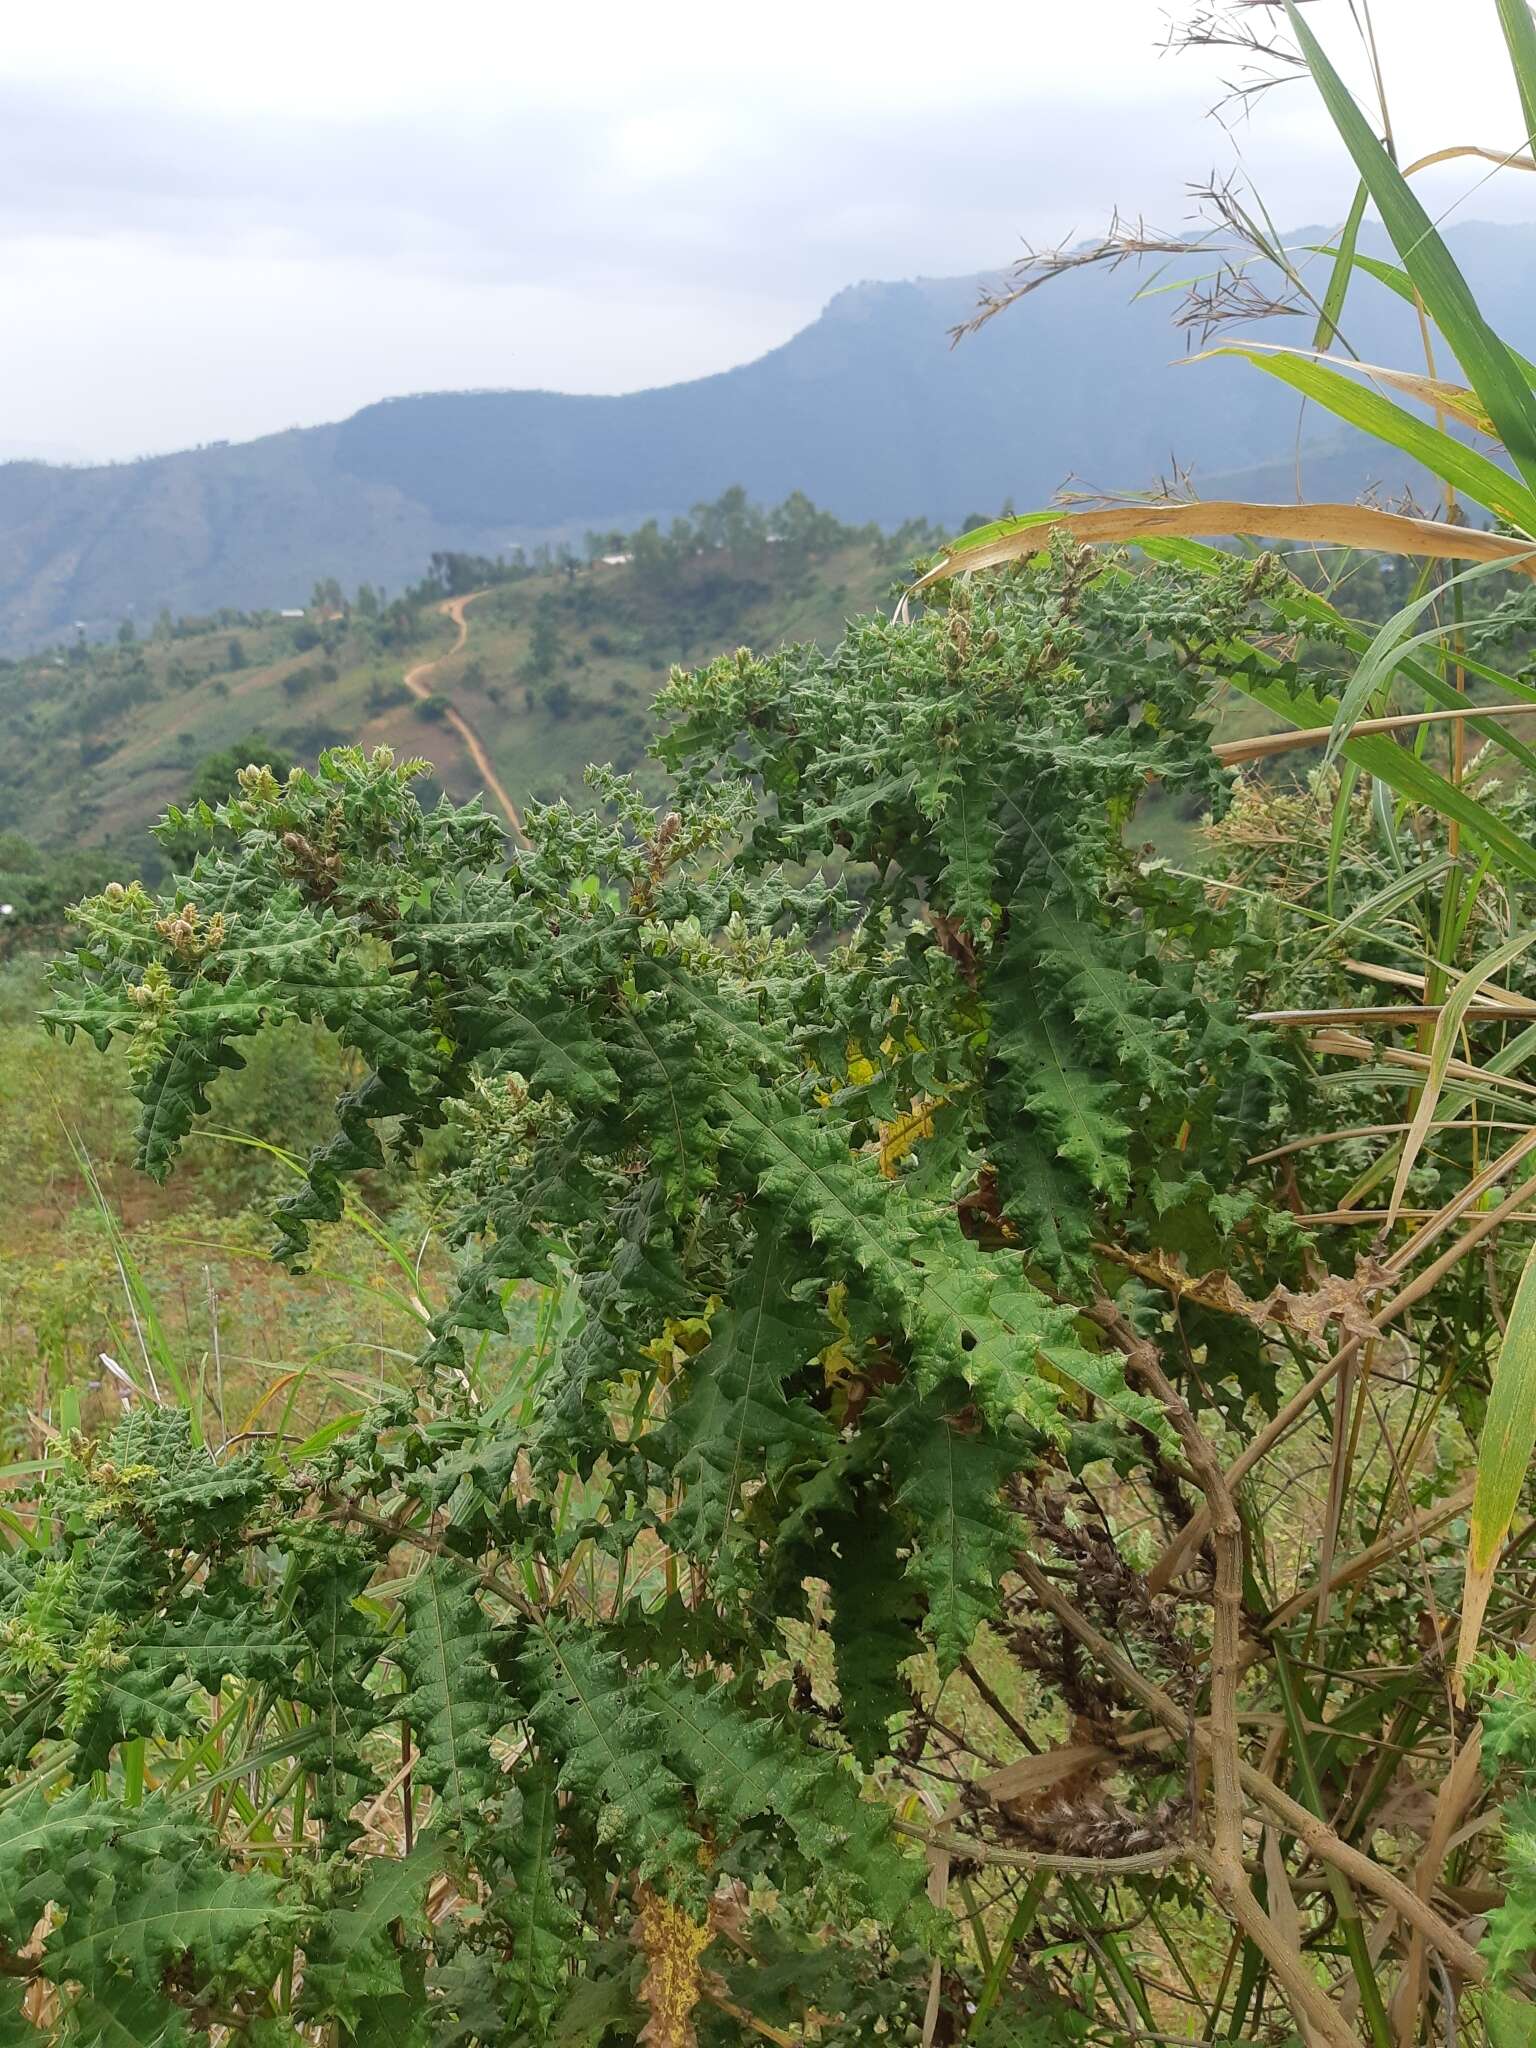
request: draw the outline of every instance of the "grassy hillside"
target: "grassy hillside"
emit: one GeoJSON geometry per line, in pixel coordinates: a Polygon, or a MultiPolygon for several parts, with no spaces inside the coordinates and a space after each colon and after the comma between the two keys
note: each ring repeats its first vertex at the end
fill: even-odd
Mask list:
{"type": "Polygon", "coordinates": [[[260,734],[286,757],[307,759],[342,738],[431,756],[448,791],[461,799],[482,786],[461,734],[442,714],[448,702],[471,724],[514,802],[580,795],[582,767],[593,759],[631,770],[643,764],[649,701],[674,661],[698,662],[726,648],[835,637],[849,616],[885,599],[918,534],[887,542],[875,530],[844,528],[801,501],[765,517],[733,495],[672,535],[595,536],[589,560],[507,571],[469,607],[463,649],[443,608],[446,596],[482,585],[496,566],[450,557],[407,598],[383,606],[367,587],[350,600],[332,585],[299,618],[233,613],[161,624],[143,640],[128,630],[105,646],[79,645],[0,664],[0,834],[17,834],[46,852],[98,848],[135,858],[147,850],[146,829],[171,801],[184,801],[203,762],[260,734]],[[403,678],[431,663],[428,702],[412,695],[403,678]],[[602,552],[629,557],[605,566],[602,552]]]}

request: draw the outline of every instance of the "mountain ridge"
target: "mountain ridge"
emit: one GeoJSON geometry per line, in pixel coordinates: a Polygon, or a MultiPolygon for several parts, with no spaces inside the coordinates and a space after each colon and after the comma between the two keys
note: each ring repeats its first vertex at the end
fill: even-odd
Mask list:
{"type": "MultiPolygon", "coordinates": [[[[373,402],[340,421],[111,465],[0,464],[0,649],[15,652],[75,631],[99,637],[125,617],[302,603],[315,573],[400,587],[434,551],[499,552],[672,517],[736,482],[762,503],[802,491],[842,519],[893,526],[917,516],[953,527],[1004,502],[1045,503],[1072,476],[1096,491],[1137,491],[1182,468],[1208,496],[1233,473],[1286,473],[1298,440],[1295,397],[1237,362],[1182,366],[1166,297],[1135,299],[1127,277],[1089,268],[1041,292],[954,348],[948,330],[973,308],[982,277],[863,282],[836,293],[816,319],[755,360],[684,382],[615,395],[499,389],[403,394],[373,402]]],[[[1492,319],[1515,343],[1536,344],[1536,227],[1465,224],[1450,239],[1492,319]]],[[[1409,475],[1383,475],[1381,451],[1314,414],[1301,441],[1305,458],[1324,457],[1331,495],[1402,487],[1409,475]]],[[[1345,307],[1347,335],[1363,359],[1412,361],[1416,344],[1408,309],[1366,280],[1345,307]]],[[[1310,340],[1310,323],[1277,322],[1285,339],[1310,340]]]]}

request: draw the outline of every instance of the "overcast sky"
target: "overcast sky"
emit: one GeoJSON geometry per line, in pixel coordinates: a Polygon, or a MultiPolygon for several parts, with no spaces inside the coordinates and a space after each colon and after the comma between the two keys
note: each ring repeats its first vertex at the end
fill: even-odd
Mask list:
{"type": "MultiPolygon", "coordinates": [[[[473,385],[613,392],[694,376],[750,359],[806,324],[837,289],[858,279],[960,274],[1007,263],[1025,239],[1042,243],[1094,233],[1116,203],[1168,229],[1188,219],[1187,182],[1243,160],[1281,226],[1335,220],[1348,202],[1351,175],[1306,82],[1286,86],[1228,132],[1202,116],[1241,61],[1231,53],[1161,54],[1168,10],[1187,18],[1195,0],[970,0],[962,7],[883,0],[770,0],[761,7],[687,1],[269,0],[258,10],[191,0],[68,0],[64,6],[9,9],[0,38],[0,452],[109,458],[334,419],[386,394],[473,385]]],[[[1409,157],[1452,141],[1516,147],[1522,126],[1504,75],[1493,0],[1375,0],[1399,144],[1409,157]]],[[[1457,169],[1422,181],[1430,205],[1464,218],[1536,218],[1536,176],[1457,169]]],[[[1310,17],[1362,92],[1367,84],[1346,0],[1315,0],[1310,17]]]]}

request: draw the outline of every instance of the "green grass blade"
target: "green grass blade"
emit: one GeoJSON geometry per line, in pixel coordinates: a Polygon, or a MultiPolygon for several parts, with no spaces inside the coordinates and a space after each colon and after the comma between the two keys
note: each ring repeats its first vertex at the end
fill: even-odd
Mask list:
{"type": "Polygon", "coordinates": [[[1476,1651],[1500,1550],[1511,1525],[1536,1441],[1536,1251],[1534,1247],[1524,1268],[1501,1346],[1478,1448],[1475,1487],[1455,1678],[1458,1697],[1462,1694],[1467,1666],[1476,1651]]]}
{"type": "Polygon", "coordinates": [[[1407,1181],[1428,1134],[1466,1013],[1484,985],[1525,952],[1536,938],[1535,930],[1521,933],[1475,963],[1459,979],[1442,1007],[1431,1050],[1429,1070],[1402,1151],[1390,1200],[1386,1229],[1395,1220],[1405,1193],[1407,1181]]]}
{"type": "Polygon", "coordinates": [[[1468,284],[1430,218],[1333,67],[1296,0],[1285,0],[1287,18],[1326,106],[1382,218],[1394,246],[1430,317],[1445,337],[1464,374],[1484,404],[1517,470],[1530,486],[1536,487],[1536,396],[1501,340],[1486,323],[1468,284]]]}
{"type": "Polygon", "coordinates": [[[69,1130],[68,1141],[111,1249],[136,1342],[156,1401],[163,1400],[158,1377],[162,1374],[190,1421],[193,1441],[201,1447],[204,1440],[202,1411],[179,1358],[162,1325],[152,1291],[134,1255],[128,1238],[104,1193],[89,1153],[75,1131],[69,1130]]]}
{"type": "Polygon", "coordinates": [[[1331,764],[1346,736],[1380,686],[1388,682],[1401,666],[1404,658],[1416,648],[1435,642],[1446,628],[1437,625],[1432,631],[1413,636],[1412,627],[1448,591],[1486,574],[1499,565],[1479,564],[1450,578],[1444,585],[1437,585],[1390,617],[1376,634],[1343,693],[1325,751],[1324,766],[1331,764]]]}
{"type": "MultiPolygon", "coordinates": [[[[1348,618],[1326,599],[1295,581],[1272,597],[1277,610],[1294,625],[1316,624],[1352,651],[1363,656],[1372,638],[1365,628],[1348,618]]],[[[1230,557],[1226,552],[1202,541],[1160,538],[1139,543],[1150,558],[1214,572],[1230,557]]],[[[1400,672],[1433,702],[1448,709],[1463,706],[1467,699],[1424,664],[1408,657],[1411,650],[1404,649],[1400,672]]],[[[1500,725],[1494,715],[1469,718],[1468,725],[1490,743],[1499,745],[1536,777],[1536,752],[1500,725]]],[[[1536,689],[1458,649],[1456,661],[1467,673],[1487,682],[1521,702],[1536,702],[1536,689]]]]}
{"type": "MultiPolygon", "coordinates": [[[[1348,261],[1350,271],[1359,270],[1380,282],[1408,304],[1417,305],[1417,295],[1411,278],[1400,267],[1355,249],[1349,252],[1348,261]]],[[[1509,355],[1529,384],[1536,388],[1536,363],[1505,343],[1509,355]]],[[[1309,253],[1344,261],[1345,253],[1341,242],[1341,246],[1323,245],[1309,245],[1309,253]]]]}
{"type": "Polygon", "coordinates": [[[1400,451],[1499,516],[1529,532],[1536,533],[1536,492],[1490,459],[1368,386],[1311,358],[1247,344],[1227,343],[1190,359],[1195,362],[1221,356],[1239,356],[1343,420],[1400,451]]]}
{"type": "Polygon", "coordinates": [[[1527,147],[1536,137],[1536,29],[1527,0],[1495,0],[1519,95],[1527,147]]]}
{"type": "MultiPolygon", "coordinates": [[[[1386,734],[1352,736],[1342,748],[1343,757],[1387,784],[1396,794],[1456,822],[1509,868],[1523,875],[1536,876],[1536,848],[1499,815],[1386,734]]],[[[1337,701],[1289,689],[1273,664],[1251,651],[1235,652],[1229,676],[1232,685],[1295,727],[1324,733],[1332,727],[1337,701]]]]}
{"type": "MultiPolygon", "coordinates": [[[[1448,854],[1443,854],[1404,875],[1396,877],[1351,908],[1343,918],[1334,919],[1330,912],[1324,933],[1298,963],[1303,970],[1331,951],[1336,951],[1352,931],[1365,927],[1380,935],[1386,920],[1396,911],[1440,882],[1453,865],[1448,854]]],[[[1356,772],[1346,765],[1340,780],[1352,777],[1356,772]]],[[[1340,836],[1336,811],[1333,831],[1336,839],[1340,836]]],[[[1336,864],[1336,856],[1330,851],[1330,860],[1336,864]]]]}
{"type": "Polygon", "coordinates": [[[1359,230],[1368,198],[1368,190],[1363,180],[1358,186],[1348,215],[1341,231],[1313,340],[1313,349],[1326,350],[1336,341],[1343,341],[1338,324],[1351,277],[1359,230]]]}
{"type": "Polygon", "coordinates": [[[1326,872],[1325,908],[1330,918],[1333,916],[1338,877],[1352,813],[1353,799],[1359,773],[1353,764],[1345,763],[1342,768],[1332,815],[1326,872]]]}

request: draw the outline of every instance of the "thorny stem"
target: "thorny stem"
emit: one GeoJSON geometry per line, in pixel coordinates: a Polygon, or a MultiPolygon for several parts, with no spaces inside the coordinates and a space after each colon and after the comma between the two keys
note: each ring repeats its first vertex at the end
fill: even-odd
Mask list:
{"type": "MultiPolygon", "coordinates": [[[[1371,1892],[1422,1933],[1456,1971],[1477,1984],[1487,1980],[1487,1965],[1477,1951],[1407,1884],[1360,1851],[1341,1840],[1331,1826],[1279,1789],[1268,1777],[1247,1763],[1239,1762],[1241,1787],[1323,1862],[1333,1865],[1358,1885],[1371,1892]]],[[[1120,1685],[1171,1731],[1208,1751],[1212,1743],[1208,1729],[1190,1716],[1167,1692],[1139,1672],[1061,1592],[1028,1556],[1019,1555],[1014,1565],[1024,1583],[1120,1685]]]]}
{"type": "Polygon", "coordinates": [[[1238,1773],[1237,1687],[1241,1663],[1242,1585],[1242,1531],[1237,1509],[1220,1462],[1182,1396],[1164,1374],[1155,1346],[1139,1335],[1105,1297],[1088,1313],[1125,1356],[1129,1372],[1146,1386],[1163,1407],[1179,1437],[1196,1482],[1207,1502],[1214,1562],[1209,1725],[1212,1751],[1213,1839],[1215,1862],[1242,1883],[1242,1805],[1238,1773]]]}
{"type": "Polygon", "coordinates": [[[1300,1954],[1254,1895],[1244,1866],[1237,1691],[1242,1662],[1242,1524],[1221,1463],[1183,1397],[1164,1373],[1154,1344],[1140,1336],[1107,1298],[1101,1298],[1088,1313],[1126,1358],[1128,1372],[1143,1383],[1165,1409],[1206,1502],[1214,1562],[1209,1719],[1203,1736],[1211,1758],[1212,1846],[1194,1853],[1217,1894],[1268,1962],[1299,2021],[1329,2043],[1347,2044],[1352,2036],[1332,2002],[1319,1989],[1300,1954]]]}

